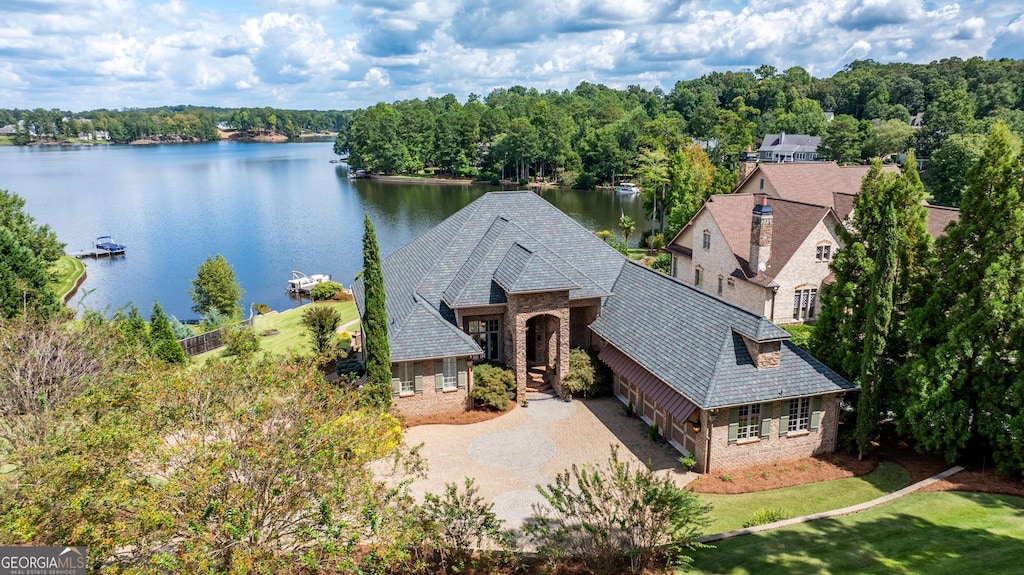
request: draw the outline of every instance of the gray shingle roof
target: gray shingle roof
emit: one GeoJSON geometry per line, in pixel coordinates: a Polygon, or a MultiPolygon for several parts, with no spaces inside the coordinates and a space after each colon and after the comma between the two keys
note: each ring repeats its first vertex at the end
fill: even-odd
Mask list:
{"type": "Polygon", "coordinates": [[[520,293],[546,291],[557,291],[575,289],[580,287],[561,273],[553,266],[540,256],[521,244],[515,243],[508,250],[505,256],[494,272],[493,279],[508,293],[520,293]]]}
{"type": "MultiPolygon", "coordinates": [[[[601,297],[609,294],[624,261],[620,254],[538,195],[528,191],[487,193],[382,260],[392,356],[398,362],[401,353],[414,353],[395,344],[431,338],[427,321],[407,322],[407,318],[417,310],[416,296],[437,312],[437,319],[455,324],[453,308],[505,303],[504,291],[494,280],[495,273],[515,243],[529,248],[535,259],[513,283],[518,287],[553,285],[551,271],[556,269],[561,278],[553,282],[570,291],[570,299],[601,297]],[[549,270],[539,276],[533,265],[549,270]]],[[[364,310],[362,283],[361,279],[352,286],[359,311],[364,310]]],[[[453,341],[448,356],[466,354],[461,344],[453,341]]]]}
{"type": "Polygon", "coordinates": [[[766,319],[708,293],[630,261],[624,266],[614,289],[616,295],[606,299],[599,318],[590,326],[596,333],[696,404],[706,409],[742,403],[841,391],[852,388],[850,384],[787,341],[783,342],[780,368],[759,369],[755,367],[738,333],[762,341],[779,339],[788,340],[789,334],[766,319]]]}

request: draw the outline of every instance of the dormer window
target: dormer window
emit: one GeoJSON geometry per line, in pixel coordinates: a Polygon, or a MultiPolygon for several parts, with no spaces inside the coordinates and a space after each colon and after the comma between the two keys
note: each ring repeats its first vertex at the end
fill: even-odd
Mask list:
{"type": "Polygon", "coordinates": [[[709,250],[711,246],[711,235],[709,230],[704,230],[702,240],[702,246],[704,250],[709,250]]]}
{"type": "Polygon", "coordinates": [[[832,248],[831,244],[825,243],[827,244],[821,244],[816,247],[816,261],[821,262],[827,262],[831,260],[832,254],[832,248]]]}

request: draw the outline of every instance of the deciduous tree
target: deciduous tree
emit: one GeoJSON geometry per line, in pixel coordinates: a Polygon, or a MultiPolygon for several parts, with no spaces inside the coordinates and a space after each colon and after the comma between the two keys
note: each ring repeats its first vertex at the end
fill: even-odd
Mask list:
{"type": "Polygon", "coordinates": [[[50,277],[43,262],[6,227],[0,225],[0,317],[38,316],[47,318],[59,311],[60,305],[50,286],[50,277]]]}
{"type": "Polygon", "coordinates": [[[243,291],[235,276],[235,272],[222,254],[209,257],[199,266],[196,277],[192,281],[193,289],[189,291],[193,301],[192,311],[201,315],[206,315],[213,310],[230,318],[239,318],[241,314],[241,308],[239,304],[243,291]]]}

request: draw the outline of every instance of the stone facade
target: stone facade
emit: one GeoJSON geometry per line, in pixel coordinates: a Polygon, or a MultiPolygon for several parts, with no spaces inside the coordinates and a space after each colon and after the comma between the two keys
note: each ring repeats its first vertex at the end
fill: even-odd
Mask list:
{"type": "Polygon", "coordinates": [[[506,363],[514,369],[517,385],[517,402],[525,398],[527,378],[527,346],[536,344],[527,340],[527,322],[534,317],[549,316],[554,322],[545,322],[545,330],[548,334],[546,356],[549,367],[550,382],[557,394],[562,395],[561,380],[568,373],[569,357],[570,314],[569,292],[564,291],[522,294],[508,294],[504,320],[504,344],[506,363]]]}
{"type": "Polygon", "coordinates": [[[718,471],[766,464],[782,460],[795,459],[835,451],[838,426],[838,413],[839,397],[834,394],[821,397],[820,420],[817,431],[790,433],[784,436],[779,436],[782,412],[788,401],[772,401],[772,417],[770,431],[767,437],[738,441],[732,445],[728,442],[730,409],[726,408],[702,413],[702,428],[697,449],[700,472],[718,471]],[[706,444],[710,444],[710,458],[706,457],[706,444]]]}
{"type": "Polygon", "coordinates": [[[422,390],[418,392],[393,395],[393,402],[396,408],[404,415],[408,417],[426,416],[436,414],[459,413],[472,408],[470,393],[473,384],[472,359],[460,358],[465,361],[465,371],[466,385],[452,390],[437,391],[434,379],[437,373],[441,371],[441,360],[427,360],[417,362],[423,376],[422,390]]]}

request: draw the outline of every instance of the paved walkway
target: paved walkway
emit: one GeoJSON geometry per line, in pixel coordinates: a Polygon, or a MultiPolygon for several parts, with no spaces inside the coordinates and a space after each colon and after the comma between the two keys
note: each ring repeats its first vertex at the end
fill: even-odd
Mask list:
{"type": "Polygon", "coordinates": [[[530,394],[529,408],[518,406],[508,413],[492,420],[470,425],[430,425],[413,427],[404,432],[408,445],[424,444],[421,452],[429,466],[427,478],[416,479],[410,490],[420,500],[426,492],[442,494],[447,483],[462,484],[466,476],[474,478],[481,497],[493,503],[496,515],[505,521],[506,528],[518,528],[532,513],[533,504],[546,504],[535,485],[553,483],[556,474],[569,469],[574,464],[601,464],[609,458],[612,445],[618,445],[619,459],[638,465],[649,463],[657,474],[670,477],[681,487],[697,477],[696,473],[684,473],[678,461],[679,453],[664,442],[653,442],[646,434],[646,425],[638,419],[624,416],[621,403],[613,398],[576,400],[569,403],[544,394],[530,394]]]}

